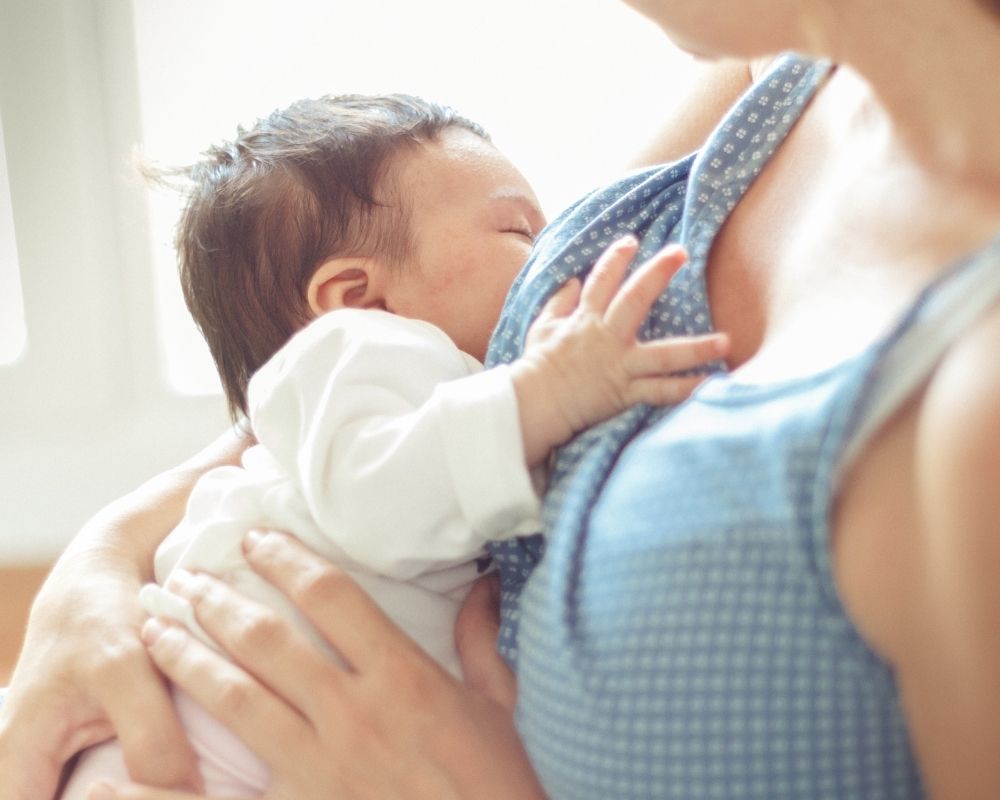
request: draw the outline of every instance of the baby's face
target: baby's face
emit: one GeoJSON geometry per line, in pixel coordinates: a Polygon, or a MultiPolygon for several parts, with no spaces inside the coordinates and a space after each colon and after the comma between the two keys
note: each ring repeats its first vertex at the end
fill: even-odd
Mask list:
{"type": "Polygon", "coordinates": [[[394,165],[393,181],[401,196],[407,198],[410,210],[409,226],[414,246],[405,263],[384,280],[385,305],[390,312],[431,322],[445,331],[462,350],[482,361],[510,285],[530,254],[533,239],[546,223],[534,193],[524,177],[494,147],[466,129],[452,128],[443,131],[439,138],[403,155],[394,165]]]}

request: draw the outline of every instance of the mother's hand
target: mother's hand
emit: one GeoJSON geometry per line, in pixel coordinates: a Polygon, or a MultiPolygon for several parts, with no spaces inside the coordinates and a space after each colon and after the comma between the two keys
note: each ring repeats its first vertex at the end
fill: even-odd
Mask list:
{"type": "Polygon", "coordinates": [[[140,627],[145,616],[138,602],[138,588],[149,579],[155,549],[180,518],[190,490],[198,476],[214,466],[236,462],[249,443],[242,433],[233,429],[180,465],[157,476],[102,510],[84,526],[57,562],[32,607],[25,643],[0,715],[0,773],[4,800],[42,800],[53,797],[65,764],[80,749],[118,735],[130,773],[141,781],[161,786],[200,786],[195,757],[176,715],[165,683],[140,641],[140,627]]]}
{"type": "MultiPolygon", "coordinates": [[[[199,786],[195,758],[174,711],[168,690],[139,639],[143,615],[136,597],[143,578],[134,562],[113,549],[87,545],[67,553],[56,565],[33,604],[24,646],[0,715],[0,773],[3,777],[2,797],[12,800],[43,800],[54,796],[65,764],[77,751],[118,734],[133,776],[161,786],[199,786]]],[[[102,516],[93,522],[90,532],[119,522],[102,516]]]]}
{"type": "MultiPolygon", "coordinates": [[[[232,657],[231,664],[179,628],[150,621],[143,634],[157,666],[238,735],[270,766],[273,782],[265,797],[274,800],[393,798],[537,798],[544,797],[512,723],[513,678],[496,667],[496,657],[485,653],[484,638],[469,629],[489,616],[490,585],[479,588],[463,616],[460,641],[470,671],[487,691],[456,681],[401,632],[348,576],[286,535],[268,533],[249,537],[245,553],[251,566],[286,594],[345,659],[348,669],[331,662],[275,612],[238,596],[226,584],[204,575],[191,576],[173,588],[191,600],[200,623],[232,657]]],[[[92,796],[141,800],[180,800],[191,795],[130,785],[92,796]]]]}

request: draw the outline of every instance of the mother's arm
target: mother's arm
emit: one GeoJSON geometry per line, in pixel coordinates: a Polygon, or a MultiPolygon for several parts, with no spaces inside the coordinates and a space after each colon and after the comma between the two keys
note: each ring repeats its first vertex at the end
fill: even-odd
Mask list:
{"type": "Polygon", "coordinates": [[[133,774],[159,786],[197,785],[193,756],[172,709],[167,693],[138,636],[144,616],[137,602],[138,587],[151,579],[154,549],[178,521],[196,478],[210,467],[235,461],[247,444],[235,434],[229,432],[189,461],[155,478],[101,511],[83,527],[51,571],[32,608],[25,643],[0,715],[0,773],[3,777],[4,797],[13,800],[40,800],[53,796],[64,765],[80,749],[118,734],[133,774]]]}
{"type": "Polygon", "coordinates": [[[700,148],[714,128],[729,109],[760,75],[770,62],[770,57],[749,62],[733,60],[698,63],[693,81],[680,99],[671,107],[663,124],[642,150],[629,161],[630,167],[640,167],[675,161],[700,148]]]}
{"type": "MultiPolygon", "coordinates": [[[[483,669],[481,663],[466,671],[476,678],[460,684],[403,634],[347,575],[288,536],[272,533],[248,539],[247,558],[251,566],[287,595],[349,664],[347,670],[324,656],[289,624],[270,610],[240,597],[222,582],[201,574],[169,585],[191,601],[200,623],[231,654],[232,664],[181,629],[149,622],[143,636],[157,665],[255,750],[273,771],[268,800],[411,798],[415,800],[542,798],[542,792],[512,723],[513,683],[511,674],[483,669]]],[[[191,794],[131,786],[94,796],[138,800],[182,800],[191,794]]],[[[460,642],[464,662],[479,643],[492,652],[493,638],[474,635],[460,642]]],[[[474,595],[472,613],[489,606],[489,584],[474,595]]]]}
{"type": "Polygon", "coordinates": [[[1000,336],[1000,311],[998,307],[957,341],[928,382],[875,437],[845,486],[833,548],[839,591],[850,614],[867,641],[892,667],[899,685],[909,730],[929,796],[936,798],[1000,798],[1000,535],[1000,503],[996,502],[1000,475],[1000,367],[995,352],[1000,336]]]}
{"type": "Polygon", "coordinates": [[[1000,476],[1000,369],[995,350],[1000,337],[1000,308],[995,308],[954,346],[930,382],[917,423],[914,471],[920,520],[910,543],[915,567],[907,584],[906,605],[896,623],[901,629],[894,658],[915,744],[930,795],[936,798],[1000,798],[1000,503],[997,499],[1000,476]]]}

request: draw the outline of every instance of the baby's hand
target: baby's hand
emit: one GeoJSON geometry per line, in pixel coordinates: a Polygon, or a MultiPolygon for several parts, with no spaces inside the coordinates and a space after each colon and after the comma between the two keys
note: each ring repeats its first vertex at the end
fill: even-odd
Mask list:
{"type": "Polygon", "coordinates": [[[527,461],[530,466],[543,460],[552,448],[568,440],[576,432],[611,417],[637,403],[661,405],[683,401],[704,378],[700,376],[678,376],[673,374],[722,357],[728,352],[728,338],[722,333],[639,342],[636,334],[652,306],[687,257],[680,245],[669,245],[639,267],[623,284],[623,277],[639,246],[631,235],[613,244],[600,258],[582,286],[577,278],[570,281],[550,299],[529,331],[523,356],[510,366],[518,401],[527,461]]]}

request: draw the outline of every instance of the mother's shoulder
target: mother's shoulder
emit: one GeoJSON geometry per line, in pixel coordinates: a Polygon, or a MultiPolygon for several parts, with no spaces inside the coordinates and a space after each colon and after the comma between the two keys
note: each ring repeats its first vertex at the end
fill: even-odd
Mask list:
{"type": "Polygon", "coordinates": [[[954,488],[961,494],[968,494],[972,488],[991,480],[992,487],[985,498],[1000,519],[1000,502],[995,501],[1000,485],[1000,359],[997,352],[1000,345],[1000,303],[998,303],[956,340],[931,378],[922,405],[918,435],[919,456],[929,460],[928,467],[940,482],[965,484],[965,489],[954,488]]]}
{"type": "Polygon", "coordinates": [[[914,499],[918,522],[909,545],[919,554],[906,581],[909,586],[904,625],[909,632],[894,660],[911,721],[913,739],[924,744],[923,769],[930,785],[960,783],[955,774],[971,772],[951,745],[961,741],[964,761],[981,764],[992,762],[1000,736],[994,712],[1000,702],[1000,648],[996,634],[1000,627],[1000,594],[996,591],[1000,553],[1000,412],[1000,361],[996,353],[1000,337],[1000,306],[995,306],[956,342],[937,369],[920,401],[915,430],[914,499]]]}
{"type": "MultiPolygon", "coordinates": [[[[897,669],[925,658],[943,633],[928,620],[927,609],[934,608],[936,622],[946,626],[965,613],[961,605],[970,601],[969,593],[984,589],[980,580],[996,582],[995,566],[1000,563],[1000,420],[1000,364],[996,351],[1000,338],[1000,303],[967,329],[947,352],[924,386],[884,425],[846,476],[837,503],[831,549],[839,592],[849,614],[868,643],[897,669]]],[[[984,617],[1000,625],[1000,608],[982,609],[984,617]]]]}

